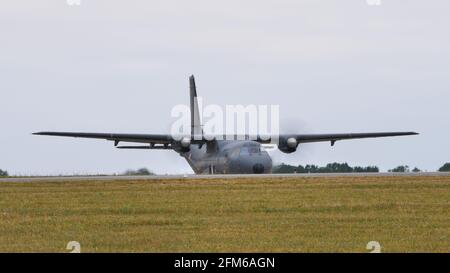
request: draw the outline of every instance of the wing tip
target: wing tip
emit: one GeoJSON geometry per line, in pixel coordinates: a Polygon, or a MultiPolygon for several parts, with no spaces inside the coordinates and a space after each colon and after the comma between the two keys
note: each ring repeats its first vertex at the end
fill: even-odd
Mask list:
{"type": "Polygon", "coordinates": [[[35,132],[31,134],[34,135],[39,135],[54,136],[61,136],[59,135],[64,133],[55,132],[45,131],[41,131],[39,132],[35,132]]]}

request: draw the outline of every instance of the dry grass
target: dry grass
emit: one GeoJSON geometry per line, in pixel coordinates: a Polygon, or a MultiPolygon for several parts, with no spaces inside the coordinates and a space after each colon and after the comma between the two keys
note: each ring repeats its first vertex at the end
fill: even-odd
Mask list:
{"type": "Polygon", "coordinates": [[[120,181],[110,182],[12,183],[0,183],[0,252],[68,252],[65,248],[68,242],[73,240],[81,242],[82,252],[369,252],[365,249],[367,242],[374,240],[380,242],[384,252],[450,252],[450,176],[442,177],[393,177],[285,178],[218,180],[171,180],[126,182],[120,181]]]}

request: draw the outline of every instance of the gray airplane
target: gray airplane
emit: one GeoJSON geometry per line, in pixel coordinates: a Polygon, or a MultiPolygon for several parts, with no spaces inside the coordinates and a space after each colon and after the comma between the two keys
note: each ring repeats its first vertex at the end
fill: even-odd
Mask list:
{"type": "MultiPolygon", "coordinates": [[[[268,152],[262,148],[262,144],[268,144],[272,142],[272,138],[263,138],[258,136],[253,140],[241,140],[249,137],[233,136],[233,141],[228,138],[206,138],[203,134],[198,107],[196,87],[194,77],[190,76],[190,97],[191,133],[189,137],[176,138],[169,134],[125,134],[103,133],[57,132],[39,132],[33,134],[38,135],[103,139],[114,142],[115,146],[120,149],[169,149],[173,150],[186,159],[193,170],[196,174],[255,174],[272,173],[272,160],[268,152]],[[121,142],[128,142],[145,144],[145,146],[117,146],[121,142]]],[[[333,147],[335,142],[340,140],[385,137],[413,135],[419,134],[414,132],[383,132],[379,133],[358,133],[336,134],[285,134],[279,135],[277,145],[279,150],[285,153],[292,153],[296,151],[299,144],[314,142],[330,142],[333,147]]]]}

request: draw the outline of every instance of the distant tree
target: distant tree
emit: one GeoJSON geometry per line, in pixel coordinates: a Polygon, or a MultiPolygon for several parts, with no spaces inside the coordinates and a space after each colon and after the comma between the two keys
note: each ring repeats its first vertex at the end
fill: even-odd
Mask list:
{"type": "Polygon", "coordinates": [[[353,168],[348,165],[347,163],[342,163],[342,164],[334,162],[334,163],[327,164],[323,171],[327,173],[349,173],[353,172],[353,168]]]}
{"type": "Polygon", "coordinates": [[[376,172],[376,173],[380,171],[378,167],[376,166],[370,166],[366,167],[366,172],[376,172]]]}
{"type": "Polygon", "coordinates": [[[390,172],[395,172],[399,173],[410,172],[409,166],[405,165],[403,165],[387,171],[390,172]]]}
{"type": "Polygon", "coordinates": [[[450,172],[450,163],[446,163],[437,171],[442,172],[450,172]]]}
{"type": "Polygon", "coordinates": [[[128,170],[124,172],[124,175],[130,176],[145,175],[154,175],[154,173],[150,171],[146,168],[141,168],[137,170],[128,170]]]}
{"type": "Polygon", "coordinates": [[[5,177],[9,176],[7,171],[2,171],[4,170],[0,169],[0,177],[5,177]]]}
{"type": "Polygon", "coordinates": [[[319,167],[315,165],[306,165],[305,168],[305,172],[308,173],[317,173],[319,171],[319,167]]]}
{"type": "Polygon", "coordinates": [[[150,171],[146,168],[141,168],[137,170],[137,174],[140,175],[153,175],[155,174],[151,171],[150,171]]]}
{"type": "Polygon", "coordinates": [[[358,173],[375,173],[379,172],[379,168],[376,166],[359,167],[358,166],[353,168],[353,172],[358,173]]]}
{"type": "Polygon", "coordinates": [[[422,171],[418,168],[416,167],[411,171],[417,173],[422,171]]]}
{"type": "Polygon", "coordinates": [[[354,168],[354,172],[361,173],[359,172],[366,173],[379,172],[379,168],[376,166],[369,166],[365,167],[356,167],[354,168]]]}
{"type": "Polygon", "coordinates": [[[274,166],[273,170],[271,171],[274,173],[294,173],[296,171],[296,167],[294,166],[282,163],[282,164],[274,166]]]}
{"type": "Polygon", "coordinates": [[[307,173],[307,172],[304,166],[300,165],[299,165],[296,170],[297,173],[307,173]]]}

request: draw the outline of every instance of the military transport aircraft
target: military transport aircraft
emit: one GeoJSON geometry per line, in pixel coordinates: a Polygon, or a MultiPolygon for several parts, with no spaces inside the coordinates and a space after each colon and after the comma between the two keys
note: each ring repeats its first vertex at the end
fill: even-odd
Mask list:
{"type": "MultiPolygon", "coordinates": [[[[190,95],[191,135],[187,137],[177,138],[169,134],[125,134],[103,133],[59,132],[38,132],[33,135],[42,135],[102,139],[113,141],[115,146],[120,149],[171,149],[178,153],[185,158],[196,174],[253,174],[272,173],[272,160],[268,152],[263,149],[261,145],[271,143],[272,139],[258,136],[253,140],[236,136],[232,139],[212,138],[203,136],[203,132],[200,120],[194,76],[190,76],[190,95]],[[145,146],[117,146],[121,142],[145,143],[145,146]]],[[[382,132],[380,133],[357,133],[335,134],[279,134],[277,143],[278,149],[285,153],[292,153],[296,151],[299,144],[313,142],[330,142],[332,147],[338,140],[415,135],[419,134],[414,132],[382,132]]]]}

